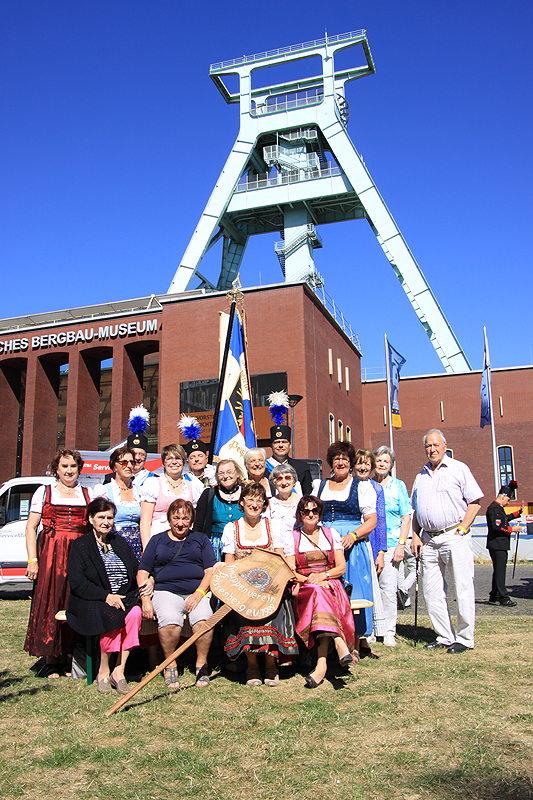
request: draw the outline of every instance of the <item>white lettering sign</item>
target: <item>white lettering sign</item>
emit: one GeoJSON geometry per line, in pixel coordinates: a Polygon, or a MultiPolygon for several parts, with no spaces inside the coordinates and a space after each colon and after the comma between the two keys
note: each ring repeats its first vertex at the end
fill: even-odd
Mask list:
{"type": "MultiPolygon", "coordinates": [[[[56,333],[31,336],[31,350],[45,350],[68,345],[98,341],[157,333],[158,329],[158,319],[151,320],[133,321],[126,323],[120,323],[103,326],[87,328],[83,328],[56,333]]],[[[5,355],[28,351],[30,344],[30,338],[23,337],[6,340],[0,340],[0,353],[5,355]]]]}

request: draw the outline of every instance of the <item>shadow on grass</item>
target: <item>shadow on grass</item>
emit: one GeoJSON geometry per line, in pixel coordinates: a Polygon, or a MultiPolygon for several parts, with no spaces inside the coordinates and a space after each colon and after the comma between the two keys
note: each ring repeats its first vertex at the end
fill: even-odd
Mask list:
{"type": "Polygon", "coordinates": [[[418,626],[418,634],[414,626],[415,625],[405,625],[399,624],[397,627],[397,634],[406,639],[413,645],[414,645],[416,638],[418,645],[423,647],[427,643],[435,641],[436,635],[433,629],[425,626],[418,626]]]}
{"type": "Polygon", "coordinates": [[[533,786],[531,778],[526,775],[522,775],[505,777],[500,775],[491,777],[489,769],[489,775],[482,775],[459,769],[453,770],[442,770],[428,775],[420,776],[420,782],[418,788],[423,788],[431,792],[441,800],[455,800],[458,796],[467,800],[530,800],[533,796],[533,786]]]}
{"type": "Polygon", "coordinates": [[[520,583],[509,584],[507,587],[509,595],[515,598],[528,599],[533,599],[533,578],[520,578],[520,583]]]}
{"type": "Polygon", "coordinates": [[[5,692],[5,691],[19,686],[24,680],[24,678],[18,677],[6,672],[2,672],[0,675],[0,703],[21,698],[26,695],[32,696],[40,693],[43,691],[50,691],[52,687],[47,684],[38,687],[24,688],[18,688],[18,690],[5,692]]]}

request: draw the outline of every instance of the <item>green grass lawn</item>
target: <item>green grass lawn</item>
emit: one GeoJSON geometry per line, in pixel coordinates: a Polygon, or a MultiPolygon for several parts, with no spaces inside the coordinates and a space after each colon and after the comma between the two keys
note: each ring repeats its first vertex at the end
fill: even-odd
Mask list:
{"type": "Polygon", "coordinates": [[[2,639],[0,694],[1,799],[33,798],[116,798],[120,800],[245,800],[288,800],[294,798],[340,800],[392,799],[523,800],[533,797],[533,669],[532,617],[480,617],[475,651],[452,657],[444,651],[429,652],[400,637],[396,649],[373,646],[380,659],[365,659],[348,674],[336,673],[315,691],[306,689],[302,675],[292,673],[276,688],[249,688],[216,672],[209,688],[195,688],[193,674],[184,673],[181,692],[169,695],[160,676],[138,694],[130,705],[107,720],[103,713],[118,697],[100,695],[83,681],[39,679],[29,670],[34,661],[22,650],[30,602],[2,600],[0,604],[2,639]]]}

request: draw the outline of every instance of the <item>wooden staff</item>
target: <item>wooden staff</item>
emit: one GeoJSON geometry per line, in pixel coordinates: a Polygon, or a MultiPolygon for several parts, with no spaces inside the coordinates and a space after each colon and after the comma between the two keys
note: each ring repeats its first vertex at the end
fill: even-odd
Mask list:
{"type": "Polygon", "coordinates": [[[195,633],[189,638],[166,659],[139,683],[105,712],[105,716],[109,717],[117,711],[167,667],[175,659],[191,646],[195,641],[218,624],[232,609],[229,605],[223,605],[220,609],[211,616],[208,620],[203,622],[202,628],[195,633]]]}

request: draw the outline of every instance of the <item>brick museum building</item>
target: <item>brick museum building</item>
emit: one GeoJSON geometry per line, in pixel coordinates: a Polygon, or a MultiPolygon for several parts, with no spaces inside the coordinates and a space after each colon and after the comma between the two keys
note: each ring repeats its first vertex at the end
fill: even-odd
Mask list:
{"type": "MultiPolygon", "coordinates": [[[[163,445],[180,440],[176,426],[182,412],[196,416],[204,428],[203,438],[209,442],[219,373],[219,314],[229,309],[225,292],[198,290],[2,320],[0,324],[0,442],[3,456],[0,468],[0,482],[19,475],[42,475],[58,447],[64,446],[87,450],[104,450],[126,438],[129,409],[142,402],[150,412],[150,450],[158,453],[163,445]]],[[[323,296],[304,281],[243,289],[248,339],[248,362],[258,444],[268,447],[270,421],[267,398],[271,391],[284,389],[303,398],[294,409],[295,457],[325,458],[328,444],[339,437],[372,449],[388,442],[387,393],[385,381],[361,381],[361,355],[356,337],[323,296]],[[271,324],[272,308],[283,321],[282,341],[271,324]]],[[[409,487],[425,460],[421,437],[431,426],[443,429],[454,456],[470,465],[489,502],[494,494],[491,428],[479,429],[481,372],[464,373],[401,378],[399,397],[403,427],[395,433],[398,475],[409,487]]],[[[533,366],[493,370],[493,404],[501,475],[519,480],[519,498],[533,499],[533,466],[528,448],[532,420],[533,366]]]]}

